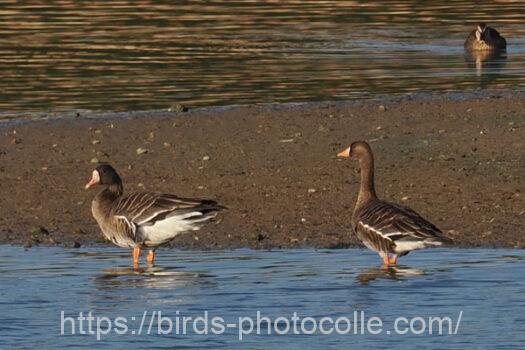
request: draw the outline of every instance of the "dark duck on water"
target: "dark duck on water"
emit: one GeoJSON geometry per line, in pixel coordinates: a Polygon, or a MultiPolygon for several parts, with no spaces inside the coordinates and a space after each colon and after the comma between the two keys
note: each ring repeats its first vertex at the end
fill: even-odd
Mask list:
{"type": "Polygon", "coordinates": [[[471,31],[466,40],[464,44],[465,51],[491,51],[506,50],[506,40],[501,36],[497,30],[488,26],[484,23],[480,23],[475,30],[471,31]]]}

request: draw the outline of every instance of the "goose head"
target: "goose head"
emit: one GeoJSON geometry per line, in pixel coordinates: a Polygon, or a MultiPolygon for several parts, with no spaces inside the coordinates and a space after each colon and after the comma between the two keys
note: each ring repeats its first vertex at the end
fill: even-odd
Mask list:
{"type": "Polygon", "coordinates": [[[370,147],[369,144],[363,141],[356,141],[358,142],[354,142],[348,147],[342,151],[338,153],[337,157],[350,158],[354,158],[354,157],[359,160],[361,160],[366,157],[370,157],[370,156],[372,152],[370,147]]]}
{"type": "Polygon", "coordinates": [[[361,141],[353,142],[349,147],[338,153],[338,157],[349,158],[354,158],[359,161],[361,177],[361,182],[356,207],[357,208],[373,198],[377,199],[374,182],[374,161],[371,148],[367,142],[361,141]]]}
{"type": "Polygon", "coordinates": [[[99,185],[109,186],[116,185],[121,185],[122,181],[116,171],[111,165],[107,164],[102,164],[93,169],[91,180],[85,185],[85,189],[88,189],[94,186],[99,185]]]}
{"type": "Polygon", "coordinates": [[[477,41],[485,41],[487,33],[487,27],[485,23],[480,23],[477,27],[475,34],[476,36],[477,41]]]}

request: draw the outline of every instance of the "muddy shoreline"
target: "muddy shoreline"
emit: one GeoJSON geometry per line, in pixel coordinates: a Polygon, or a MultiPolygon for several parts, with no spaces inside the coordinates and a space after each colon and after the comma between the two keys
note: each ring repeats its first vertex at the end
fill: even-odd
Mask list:
{"type": "Polygon", "coordinates": [[[111,162],[121,174],[126,190],[148,190],[215,199],[228,207],[217,224],[212,224],[197,232],[179,236],[173,241],[172,246],[192,249],[321,247],[342,248],[358,244],[350,228],[350,218],[358,188],[357,163],[336,158],[336,152],[358,139],[370,141],[375,153],[377,193],[383,198],[410,206],[432,221],[460,247],[506,247],[525,248],[525,180],[525,91],[480,91],[460,94],[425,94],[403,97],[336,102],[239,106],[191,110],[185,113],[153,112],[118,113],[81,113],[80,117],[53,115],[44,120],[9,120],[0,122],[0,185],[2,196],[0,211],[0,244],[83,246],[105,243],[90,213],[90,202],[96,191],[85,191],[83,187],[97,161],[111,162]]]}

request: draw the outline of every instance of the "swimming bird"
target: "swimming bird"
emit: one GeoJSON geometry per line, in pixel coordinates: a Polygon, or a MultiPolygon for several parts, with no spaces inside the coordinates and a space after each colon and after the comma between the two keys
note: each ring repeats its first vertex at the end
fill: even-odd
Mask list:
{"type": "Polygon", "coordinates": [[[480,23],[475,30],[471,31],[466,40],[464,44],[464,49],[467,51],[483,51],[506,50],[506,41],[499,33],[496,29],[489,27],[484,23],[480,23]]]}
{"type": "Polygon", "coordinates": [[[339,153],[337,157],[354,158],[358,160],[361,168],[361,179],[360,188],[352,219],[353,227],[358,238],[366,247],[378,253],[383,258],[384,266],[396,265],[398,256],[403,256],[414,250],[434,246],[439,246],[449,241],[438,228],[410,208],[380,200],[377,196],[374,183],[374,158],[369,144],[363,141],[357,141],[339,153]],[[389,259],[389,254],[393,255],[389,259]]]}
{"type": "Polygon", "coordinates": [[[105,237],[114,244],[121,247],[133,249],[133,262],[136,270],[139,266],[139,261],[142,249],[149,249],[147,260],[149,265],[154,266],[156,248],[168,243],[179,234],[200,229],[203,224],[216,216],[219,211],[226,208],[214,201],[208,200],[182,198],[171,194],[163,194],[151,192],[136,192],[124,194],[122,180],[114,168],[108,164],[101,164],[93,170],[91,179],[84,187],[88,189],[99,184],[105,188],[93,198],[91,209],[93,215],[105,237]]]}

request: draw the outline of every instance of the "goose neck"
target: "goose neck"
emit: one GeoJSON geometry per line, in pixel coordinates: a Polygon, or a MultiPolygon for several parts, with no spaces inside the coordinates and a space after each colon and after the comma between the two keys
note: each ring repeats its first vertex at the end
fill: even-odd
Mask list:
{"type": "Polygon", "coordinates": [[[369,154],[359,160],[360,164],[361,172],[361,180],[359,193],[357,202],[357,206],[361,205],[368,200],[373,198],[377,198],[375,189],[374,178],[374,161],[372,155],[369,154]]]}

